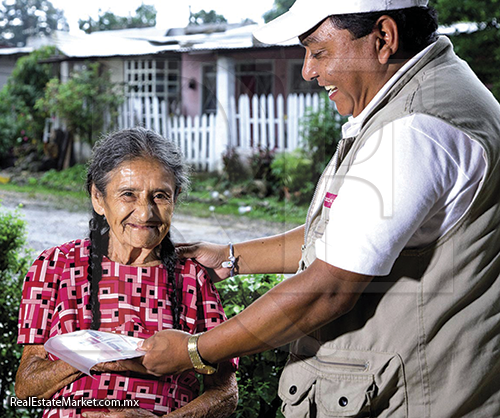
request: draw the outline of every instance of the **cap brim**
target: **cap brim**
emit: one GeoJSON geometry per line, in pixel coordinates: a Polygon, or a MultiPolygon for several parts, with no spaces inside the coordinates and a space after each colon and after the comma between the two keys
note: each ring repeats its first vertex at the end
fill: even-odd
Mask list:
{"type": "Polygon", "coordinates": [[[298,16],[292,9],[268,23],[256,29],[253,33],[253,35],[259,42],[267,44],[277,44],[285,42],[298,37],[311,29],[323,20],[325,19],[324,12],[317,13],[318,15],[312,13],[308,16],[298,16]]]}

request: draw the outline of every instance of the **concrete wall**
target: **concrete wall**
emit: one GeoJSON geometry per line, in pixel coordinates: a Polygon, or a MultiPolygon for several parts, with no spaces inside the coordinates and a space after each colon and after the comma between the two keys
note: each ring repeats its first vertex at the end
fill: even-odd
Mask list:
{"type": "Polygon", "coordinates": [[[121,58],[114,58],[100,61],[110,70],[111,76],[111,82],[116,83],[124,83],[124,64],[125,60],[121,58]]]}

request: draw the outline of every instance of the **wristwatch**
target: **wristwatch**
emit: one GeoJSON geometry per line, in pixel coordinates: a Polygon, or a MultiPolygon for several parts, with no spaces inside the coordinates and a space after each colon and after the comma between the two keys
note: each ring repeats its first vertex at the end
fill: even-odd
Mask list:
{"type": "Polygon", "coordinates": [[[198,339],[203,334],[196,334],[189,337],[188,342],[188,354],[192,363],[194,370],[198,373],[208,375],[216,373],[218,369],[218,365],[214,365],[204,362],[199,353],[198,348],[198,339]]]}

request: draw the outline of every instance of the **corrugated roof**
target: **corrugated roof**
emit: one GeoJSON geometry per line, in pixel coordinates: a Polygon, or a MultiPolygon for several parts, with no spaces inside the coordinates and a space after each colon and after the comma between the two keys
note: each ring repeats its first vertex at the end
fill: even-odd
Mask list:
{"type": "Polygon", "coordinates": [[[0,48],[0,55],[6,55],[4,56],[11,55],[24,54],[28,54],[32,52],[34,48],[32,47],[26,46],[28,47],[3,48],[0,48]]]}
{"type": "MultiPolygon", "coordinates": [[[[95,32],[89,35],[85,34],[74,35],[67,32],[56,32],[51,41],[61,52],[65,56],[69,58],[126,56],[148,55],[169,52],[181,52],[211,50],[246,49],[257,47],[270,47],[257,42],[251,33],[257,28],[256,24],[239,25],[229,25],[225,28],[210,26],[195,31],[184,28],[169,32],[171,36],[160,35],[158,30],[144,29],[136,29],[128,30],[95,32]]],[[[284,45],[297,45],[298,41],[293,41],[284,45]]]]}
{"type": "MultiPolygon", "coordinates": [[[[0,55],[10,55],[27,53],[43,45],[55,45],[65,58],[75,58],[131,56],[151,55],[168,52],[210,51],[272,47],[277,45],[268,45],[259,43],[252,35],[258,24],[240,24],[204,25],[194,27],[180,28],[172,28],[167,31],[155,28],[130,29],[110,31],[95,32],[89,35],[84,33],[79,34],[57,31],[49,38],[45,37],[32,39],[27,47],[0,49],[0,55]]],[[[477,24],[464,23],[446,27],[439,27],[439,33],[448,34],[467,32],[472,32],[478,29],[477,24]]],[[[299,45],[298,39],[293,39],[277,46],[294,46],[299,45]]]]}

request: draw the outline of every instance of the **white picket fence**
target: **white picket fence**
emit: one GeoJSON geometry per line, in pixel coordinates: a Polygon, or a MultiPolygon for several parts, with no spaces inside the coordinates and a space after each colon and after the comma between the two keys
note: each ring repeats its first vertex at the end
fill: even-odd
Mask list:
{"type": "Polygon", "coordinates": [[[234,97],[230,102],[231,128],[231,140],[230,145],[235,148],[241,150],[271,149],[277,151],[292,151],[303,145],[301,120],[308,109],[318,110],[321,98],[318,94],[312,94],[303,95],[291,94],[285,99],[281,94],[275,98],[271,95],[259,97],[255,95],[250,99],[246,94],[239,97],[237,106],[234,97]]]}
{"type": "Polygon", "coordinates": [[[255,95],[250,99],[246,94],[231,100],[226,114],[229,134],[226,139],[216,135],[217,118],[222,116],[212,114],[193,117],[168,115],[166,102],[160,102],[155,96],[151,99],[140,99],[132,97],[123,104],[119,120],[120,128],[142,126],[154,130],[173,141],[180,147],[188,163],[200,170],[212,171],[218,167],[222,158],[215,150],[224,150],[232,148],[247,155],[260,149],[268,149],[276,151],[291,151],[303,145],[301,120],[308,109],[318,110],[321,98],[318,94],[291,94],[286,99],[281,95],[274,97],[272,95],[259,97],[255,95]]]}

